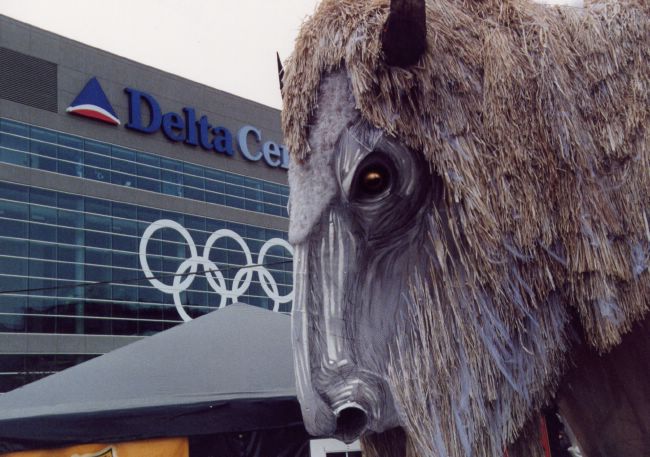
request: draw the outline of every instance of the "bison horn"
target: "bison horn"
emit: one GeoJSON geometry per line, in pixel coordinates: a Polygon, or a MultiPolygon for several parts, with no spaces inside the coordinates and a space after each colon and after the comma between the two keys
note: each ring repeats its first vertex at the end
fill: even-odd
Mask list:
{"type": "Polygon", "coordinates": [[[283,83],[284,71],[279,54],[280,53],[276,52],[277,63],[279,80],[280,89],[282,92],[283,87],[283,83]]]}
{"type": "Polygon", "coordinates": [[[425,0],[391,0],[389,15],[382,32],[382,46],[385,61],[389,66],[407,67],[416,63],[426,48],[426,25],[425,0]]]}

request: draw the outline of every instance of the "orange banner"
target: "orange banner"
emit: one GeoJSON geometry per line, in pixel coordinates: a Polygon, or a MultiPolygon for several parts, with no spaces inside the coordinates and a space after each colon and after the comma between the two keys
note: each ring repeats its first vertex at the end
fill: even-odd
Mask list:
{"type": "Polygon", "coordinates": [[[188,439],[183,437],[181,438],[155,439],[129,442],[106,444],[86,444],[56,449],[18,452],[3,454],[0,457],[189,457],[188,439]]]}

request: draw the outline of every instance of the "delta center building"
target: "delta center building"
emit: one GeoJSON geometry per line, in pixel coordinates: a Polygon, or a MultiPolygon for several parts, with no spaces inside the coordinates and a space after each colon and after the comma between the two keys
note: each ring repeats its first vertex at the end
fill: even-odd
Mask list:
{"type": "Polygon", "coordinates": [[[287,172],[289,155],[281,140],[280,111],[103,51],[0,15],[0,392],[4,392],[230,304],[241,302],[279,312],[290,312],[292,304],[292,251],[287,241],[287,172]]]}

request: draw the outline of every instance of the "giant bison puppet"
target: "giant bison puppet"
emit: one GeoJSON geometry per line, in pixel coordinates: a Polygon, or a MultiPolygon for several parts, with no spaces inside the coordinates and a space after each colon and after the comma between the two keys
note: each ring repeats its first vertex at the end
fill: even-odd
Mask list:
{"type": "Polygon", "coordinates": [[[552,446],[538,418],[557,409],[586,456],[650,456],[650,320],[648,313],[650,298],[650,7],[645,0],[592,3],[583,8],[551,7],[520,0],[353,0],[325,0],[303,26],[284,73],[283,129],[294,158],[290,170],[290,240],[295,246],[295,292],[293,330],[298,389],[305,423],[312,434],[352,440],[361,435],[367,456],[482,457],[545,455],[552,446]]]}

